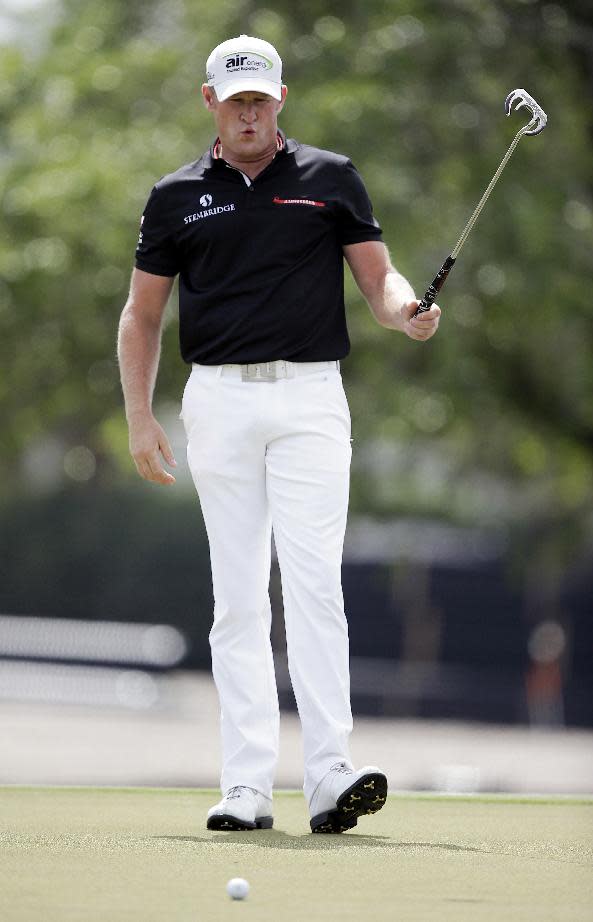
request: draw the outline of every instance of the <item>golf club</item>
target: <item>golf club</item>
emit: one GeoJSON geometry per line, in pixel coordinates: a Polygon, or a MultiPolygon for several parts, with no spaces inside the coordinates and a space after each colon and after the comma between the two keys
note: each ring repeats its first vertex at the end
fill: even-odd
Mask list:
{"type": "Polygon", "coordinates": [[[464,229],[451,254],[447,257],[433,281],[426,291],[420,303],[414,316],[429,310],[455,262],[458,255],[494,187],[519,141],[525,135],[537,135],[544,129],[547,123],[547,115],[530,94],[520,88],[512,91],[507,97],[505,103],[505,111],[508,117],[514,109],[524,107],[530,110],[532,117],[529,123],[519,130],[464,229]]]}

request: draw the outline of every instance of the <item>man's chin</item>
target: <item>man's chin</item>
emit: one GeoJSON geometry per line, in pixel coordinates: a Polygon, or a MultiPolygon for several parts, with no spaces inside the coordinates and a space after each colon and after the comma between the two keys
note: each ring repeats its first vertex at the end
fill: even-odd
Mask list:
{"type": "Polygon", "coordinates": [[[251,135],[252,136],[241,136],[239,149],[246,154],[248,153],[250,157],[256,159],[261,156],[263,157],[269,149],[269,145],[266,145],[259,137],[251,135]]]}

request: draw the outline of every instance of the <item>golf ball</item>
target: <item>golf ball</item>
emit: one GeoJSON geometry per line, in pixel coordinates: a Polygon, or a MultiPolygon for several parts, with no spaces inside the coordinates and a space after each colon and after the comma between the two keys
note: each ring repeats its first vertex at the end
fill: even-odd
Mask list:
{"type": "Polygon", "coordinates": [[[239,878],[233,878],[228,881],[226,888],[229,895],[233,900],[242,900],[248,895],[249,889],[249,884],[245,879],[239,878]]]}

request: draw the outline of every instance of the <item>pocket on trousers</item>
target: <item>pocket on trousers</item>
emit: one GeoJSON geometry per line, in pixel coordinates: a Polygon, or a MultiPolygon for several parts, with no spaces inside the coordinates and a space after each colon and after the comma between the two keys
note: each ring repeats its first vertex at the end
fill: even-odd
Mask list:
{"type": "Polygon", "coordinates": [[[193,371],[189,376],[187,380],[182,393],[180,410],[179,417],[180,420],[185,421],[185,417],[184,408],[185,404],[186,396],[191,379],[192,381],[192,377],[193,371]]]}
{"type": "Polygon", "coordinates": [[[180,418],[183,422],[185,427],[187,437],[189,438],[191,430],[202,415],[202,411],[208,386],[208,382],[199,376],[194,368],[187,381],[182,396],[180,418]]]}

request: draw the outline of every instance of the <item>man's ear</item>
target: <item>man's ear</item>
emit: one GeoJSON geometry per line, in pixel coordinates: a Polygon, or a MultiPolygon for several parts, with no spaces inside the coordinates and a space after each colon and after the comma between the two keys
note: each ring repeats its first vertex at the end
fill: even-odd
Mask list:
{"type": "Polygon", "coordinates": [[[287,85],[282,85],[282,95],[281,99],[278,104],[277,112],[279,113],[283,109],[288,91],[287,85]]]}
{"type": "Polygon", "coordinates": [[[210,111],[212,111],[216,108],[217,102],[216,92],[212,87],[205,83],[201,88],[202,95],[205,107],[210,111]]]}

